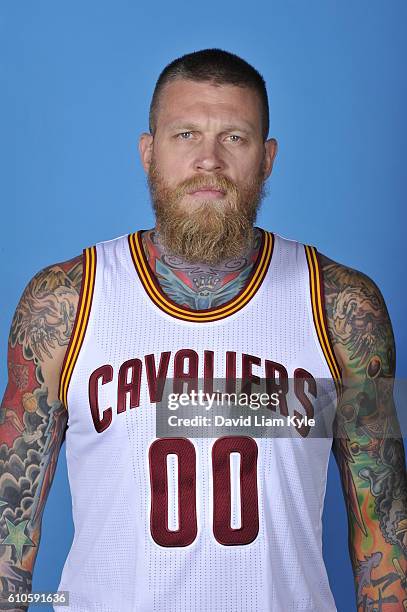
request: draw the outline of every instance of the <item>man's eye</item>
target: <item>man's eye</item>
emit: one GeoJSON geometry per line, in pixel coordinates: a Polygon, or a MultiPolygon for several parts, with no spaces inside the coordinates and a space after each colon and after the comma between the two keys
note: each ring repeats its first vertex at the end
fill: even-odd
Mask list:
{"type": "Polygon", "coordinates": [[[188,135],[192,135],[192,132],[190,131],[187,131],[177,134],[177,138],[183,139],[185,140],[189,140],[188,135]]]}
{"type": "Polygon", "coordinates": [[[238,135],[233,135],[233,134],[229,136],[232,139],[234,139],[233,142],[238,142],[242,140],[242,137],[238,135]]]}

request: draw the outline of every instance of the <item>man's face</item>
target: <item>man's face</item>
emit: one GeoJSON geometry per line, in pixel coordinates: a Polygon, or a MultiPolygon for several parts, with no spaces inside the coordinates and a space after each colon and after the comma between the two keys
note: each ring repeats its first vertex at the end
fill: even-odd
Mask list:
{"type": "Polygon", "coordinates": [[[264,183],[271,171],[277,142],[273,139],[263,143],[260,100],[254,90],[230,85],[215,85],[211,83],[178,79],[165,86],[160,95],[155,135],[143,134],[140,140],[140,151],[144,167],[148,174],[148,181],[156,218],[156,226],[163,245],[171,252],[189,261],[214,264],[231,257],[237,257],[250,248],[253,238],[253,226],[264,192],[264,183]]]}

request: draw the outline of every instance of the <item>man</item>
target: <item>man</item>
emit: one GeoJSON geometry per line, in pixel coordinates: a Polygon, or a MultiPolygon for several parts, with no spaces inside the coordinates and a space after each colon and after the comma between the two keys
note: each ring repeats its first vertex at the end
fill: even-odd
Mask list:
{"type": "Polygon", "coordinates": [[[349,521],[349,547],[354,573],[358,610],[406,610],[407,495],[405,457],[392,398],[395,352],[391,324],[381,293],[370,277],[325,258],[314,247],[289,240],[253,225],[277,151],[276,139],[268,139],[269,123],[267,95],[263,77],[241,58],[216,48],[185,55],[166,66],[157,83],[150,108],[150,132],[141,135],[139,146],[156,216],[156,226],[86,248],[81,256],[39,271],[28,284],[17,307],[9,335],[9,379],[2,405],[1,570],[3,591],[28,591],[40,538],[41,518],[62,442],[65,438],[76,534],[58,588],[69,591],[71,611],[269,611],[308,610],[323,612],[336,610],[321,554],[321,517],[331,445],[340,470],[349,521]],[[334,437],[312,436],[311,426],[298,419],[289,437],[239,435],[199,437],[157,435],[156,414],[165,409],[162,382],[177,380],[192,386],[202,378],[207,389],[222,377],[232,388],[238,378],[254,387],[260,378],[279,393],[279,405],[272,414],[293,417],[291,385],[299,402],[295,414],[299,417],[314,415],[320,392],[319,381],[325,381],[328,396],[335,398],[334,437]]]}

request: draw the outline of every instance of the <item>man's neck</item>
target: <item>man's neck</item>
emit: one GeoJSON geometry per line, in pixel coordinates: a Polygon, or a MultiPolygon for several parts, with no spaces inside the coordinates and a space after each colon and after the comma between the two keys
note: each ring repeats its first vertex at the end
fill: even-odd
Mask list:
{"type": "Polygon", "coordinates": [[[214,266],[203,263],[192,263],[167,253],[160,241],[156,228],[142,232],[142,241],[144,250],[150,266],[158,281],[162,290],[174,301],[181,305],[194,309],[206,309],[218,306],[233,298],[245,287],[258,255],[261,242],[261,232],[259,228],[255,228],[255,234],[254,243],[247,253],[238,258],[232,258],[214,266]]]}

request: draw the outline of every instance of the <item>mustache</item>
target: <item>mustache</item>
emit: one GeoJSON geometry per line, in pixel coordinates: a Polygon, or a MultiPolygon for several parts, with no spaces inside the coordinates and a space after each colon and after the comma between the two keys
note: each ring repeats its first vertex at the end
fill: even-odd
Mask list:
{"type": "Polygon", "coordinates": [[[237,185],[230,179],[223,175],[210,176],[212,177],[204,176],[198,176],[192,177],[183,181],[177,186],[176,191],[179,195],[183,195],[191,191],[205,188],[218,190],[226,192],[237,192],[237,185]]]}

